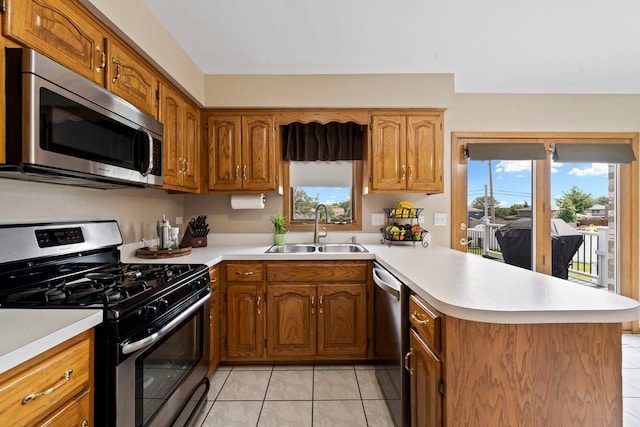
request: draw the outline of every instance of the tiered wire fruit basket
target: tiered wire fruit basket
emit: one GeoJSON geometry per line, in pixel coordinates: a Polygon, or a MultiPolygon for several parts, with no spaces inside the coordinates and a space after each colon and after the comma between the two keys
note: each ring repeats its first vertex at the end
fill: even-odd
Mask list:
{"type": "Polygon", "coordinates": [[[387,243],[389,245],[401,243],[413,243],[420,242],[422,246],[427,247],[429,243],[425,238],[428,232],[419,225],[419,217],[424,208],[403,208],[398,207],[394,208],[383,208],[387,218],[387,224],[380,230],[383,237],[380,241],[381,244],[387,243]]]}

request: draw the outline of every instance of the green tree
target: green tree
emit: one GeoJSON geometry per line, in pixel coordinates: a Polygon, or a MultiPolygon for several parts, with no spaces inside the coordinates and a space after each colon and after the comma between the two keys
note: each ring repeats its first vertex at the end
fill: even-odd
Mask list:
{"type": "Polygon", "coordinates": [[[560,210],[564,202],[569,201],[573,206],[575,210],[574,213],[574,218],[576,213],[584,214],[587,208],[591,207],[594,203],[594,199],[592,198],[590,193],[586,193],[580,190],[574,185],[568,192],[563,192],[563,196],[556,199],[559,208],[560,210]]]}
{"type": "MultiPolygon", "coordinates": [[[[471,203],[471,206],[474,208],[483,210],[485,206],[485,200],[484,196],[478,196],[480,197],[476,197],[471,203]]],[[[497,208],[500,204],[500,202],[494,198],[493,199],[493,207],[497,208]]],[[[491,197],[488,197],[489,201],[489,205],[488,208],[491,208],[491,197]]]]}
{"type": "Polygon", "coordinates": [[[606,206],[609,204],[609,197],[607,196],[599,196],[594,200],[594,204],[598,204],[606,206]]]}
{"type": "Polygon", "coordinates": [[[564,219],[563,220],[568,223],[576,222],[576,208],[570,198],[563,198],[560,202],[558,208],[559,209],[556,215],[556,218],[564,219]]]}
{"type": "Polygon", "coordinates": [[[314,197],[309,196],[304,190],[300,188],[296,188],[294,202],[295,218],[308,218],[314,215],[315,207],[318,203],[319,199],[319,194],[314,197]]]}

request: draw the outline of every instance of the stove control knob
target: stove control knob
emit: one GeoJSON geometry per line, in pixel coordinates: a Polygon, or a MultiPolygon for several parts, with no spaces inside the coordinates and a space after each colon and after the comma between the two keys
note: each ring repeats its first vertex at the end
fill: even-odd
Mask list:
{"type": "Polygon", "coordinates": [[[142,309],[142,314],[144,319],[147,320],[152,320],[156,318],[158,313],[158,308],[152,305],[148,305],[142,309]]]}
{"type": "Polygon", "coordinates": [[[169,307],[169,302],[166,300],[162,298],[160,298],[157,302],[157,306],[160,312],[163,313],[167,311],[169,307]]]}

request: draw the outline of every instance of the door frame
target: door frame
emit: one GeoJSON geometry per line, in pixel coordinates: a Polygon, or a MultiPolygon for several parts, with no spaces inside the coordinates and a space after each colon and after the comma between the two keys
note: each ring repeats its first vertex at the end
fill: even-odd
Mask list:
{"type": "MultiPolygon", "coordinates": [[[[628,230],[616,234],[618,241],[618,282],[620,294],[638,301],[640,284],[638,280],[638,245],[639,227],[638,223],[639,199],[639,133],[598,132],[451,132],[451,249],[466,252],[466,246],[460,245],[460,240],[467,237],[467,229],[461,229],[460,224],[467,224],[467,160],[463,148],[469,141],[477,142],[508,143],[543,142],[547,151],[551,149],[551,140],[557,142],[562,139],[601,142],[605,140],[625,141],[631,145],[636,157],[636,161],[619,165],[618,184],[618,230],[628,230]],[[630,195],[630,199],[620,203],[625,195],[630,195]]],[[[534,186],[533,218],[541,218],[550,215],[551,191],[550,186],[551,154],[544,160],[534,160],[534,186]],[[534,201],[541,200],[541,204],[534,201]]],[[[551,258],[550,221],[542,221],[542,226],[535,227],[534,270],[546,274],[551,274],[551,258]]],[[[639,333],[638,321],[623,323],[623,329],[639,333]]]]}

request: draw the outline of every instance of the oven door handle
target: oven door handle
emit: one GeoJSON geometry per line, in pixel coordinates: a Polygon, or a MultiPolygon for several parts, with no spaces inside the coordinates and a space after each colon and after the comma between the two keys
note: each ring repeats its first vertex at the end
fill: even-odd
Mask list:
{"type": "Polygon", "coordinates": [[[207,295],[199,300],[185,311],[183,312],[158,331],[142,339],[122,346],[122,354],[129,354],[149,346],[161,339],[170,332],[173,328],[199,309],[202,306],[206,304],[210,297],[208,293],[207,295]]]}

